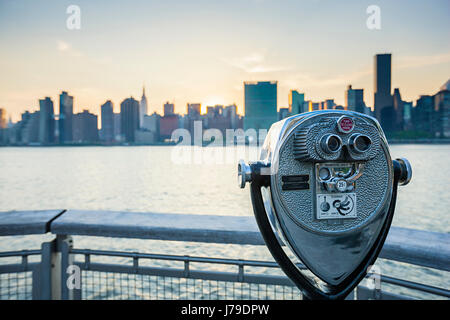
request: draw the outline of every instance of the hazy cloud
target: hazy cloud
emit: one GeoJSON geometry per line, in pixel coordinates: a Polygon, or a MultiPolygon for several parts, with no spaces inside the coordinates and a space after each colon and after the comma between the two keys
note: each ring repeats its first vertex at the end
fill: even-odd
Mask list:
{"type": "Polygon", "coordinates": [[[357,71],[335,75],[318,76],[317,74],[308,74],[304,72],[296,72],[287,77],[285,84],[293,88],[300,87],[318,87],[345,86],[357,80],[367,76],[370,76],[373,72],[372,68],[364,68],[364,69],[357,71]]]}
{"type": "Polygon", "coordinates": [[[266,55],[260,52],[255,52],[250,54],[240,57],[229,59],[222,59],[222,61],[230,66],[237,68],[247,73],[264,73],[282,71],[287,70],[287,67],[279,65],[272,65],[267,62],[266,55]]]}
{"type": "Polygon", "coordinates": [[[427,66],[440,64],[449,63],[450,61],[450,52],[446,53],[432,55],[420,56],[410,56],[400,57],[396,63],[395,68],[400,68],[404,69],[409,68],[414,68],[427,66]]]}
{"type": "Polygon", "coordinates": [[[72,45],[71,44],[61,40],[58,40],[57,43],[57,49],[58,51],[69,55],[75,57],[79,57],[83,55],[80,51],[73,49],[72,45]]]}
{"type": "Polygon", "coordinates": [[[71,45],[63,41],[58,41],[57,46],[58,51],[63,52],[67,51],[70,49],[71,45]]]}

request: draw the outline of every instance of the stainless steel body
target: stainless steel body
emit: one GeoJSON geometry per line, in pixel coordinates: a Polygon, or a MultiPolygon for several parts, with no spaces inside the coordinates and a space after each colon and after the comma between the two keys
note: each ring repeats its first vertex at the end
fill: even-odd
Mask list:
{"type": "MultiPolygon", "coordinates": [[[[241,162],[239,166],[242,187],[253,179],[265,179],[260,188],[265,213],[270,224],[271,232],[276,235],[281,248],[289,248],[291,252],[284,252],[288,256],[294,256],[301,262],[319,279],[319,285],[338,287],[353,277],[372,254],[375,248],[380,243],[380,234],[386,232],[390,225],[389,210],[393,211],[394,172],[394,168],[386,138],[377,121],[372,117],[353,112],[331,110],[313,112],[297,115],[276,123],[271,127],[262,149],[257,173],[251,171],[251,167],[241,162]]],[[[407,184],[411,178],[411,169],[407,159],[402,159],[405,168],[401,183],[407,184]]],[[[298,273],[305,274],[299,268],[298,273]]]]}

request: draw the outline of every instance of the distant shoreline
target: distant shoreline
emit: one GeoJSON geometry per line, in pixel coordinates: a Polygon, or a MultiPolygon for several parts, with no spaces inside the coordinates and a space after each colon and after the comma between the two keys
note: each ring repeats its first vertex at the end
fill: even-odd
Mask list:
{"type": "Polygon", "coordinates": [[[388,139],[388,143],[391,144],[450,144],[450,139],[388,139]]]}
{"type": "MultiPolygon", "coordinates": [[[[65,147],[63,148],[72,147],[128,147],[151,146],[175,146],[175,143],[166,143],[160,142],[162,143],[142,144],[93,144],[66,144],[62,145],[56,144],[42,145],[38,144],[28,145],[0,145],[0,148],[5,147],[65,147]]],[[[450,139],[388,139],[388,144],[422,144],[439,145],[450,144],[450,139]]],[[[235,145],[235,146],[240,146],[244,144],[235,145]]],[[[208,146],[205,143],[204,146],[208,146]]]]}

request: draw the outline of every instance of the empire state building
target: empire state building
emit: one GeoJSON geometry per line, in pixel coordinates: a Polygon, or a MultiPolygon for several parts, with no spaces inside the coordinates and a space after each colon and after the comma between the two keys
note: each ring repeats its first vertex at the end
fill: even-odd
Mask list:
{"type": "Polygon", "coordinates": [[[147,115],[147,111],[148,107],[147,100],[145,93],[145,87],[143,87],[143,92],[140,103],[139,114],[139,127],[142,128],[143,128],[144,124],[144,115],[147,115]]]}

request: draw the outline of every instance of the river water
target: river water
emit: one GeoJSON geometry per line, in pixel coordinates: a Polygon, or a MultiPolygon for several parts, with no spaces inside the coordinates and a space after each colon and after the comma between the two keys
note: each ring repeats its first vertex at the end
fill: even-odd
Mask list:
{"type": "MultiPolygon", "coordinates": [[[[255,160],[258,150],[241,147],[223,148],[201,148],[195,154],[180,153],[175,147],[161,146],[123,146],[117,147],[0,147],[0,211],[19,210],[63,209],[105,210],[220,215],[253,215],[248,188],[242,190],[237,187],[237,160],[241,157],[255,160]]],[[[391,145],[392,158],[405,157],[411,162],[413,169],[413,178],[409,186],[399,187],[397,207],[393,222],[397,226],[446,233],[450,232],[448,209],[450,205],[450,145],[391,145]]],[[[224,256],[254,259],[272,259],[265,248],[248,250],[247,246],[204,245],[196,243],[161,243],[157,241],[123,239],[111,240],[97,238],[93,249],[137,250],[147,252],[180,254],[180,250],[188,251],[181,254],[203,255],[207,247],[209,256],[224,256]]],[[[29,236],[25,237],[0,237],[0,251],[31,247],[38,248],[40,244],[40,237],[29,236]]],[[[449,288],[448,276],[444,273],[423,270],[419,267],[415,273],[411,267],[408,272],[413,279],[423,278],[424,271],[430,282],[442,286],[442,276],[449,288]]],[[[94,242],[85,237],[75,237],[76,247],[87,247],[94,242]]],[[[387,261],[383,267],[394,273],[392,262],[387,261]]]]}

